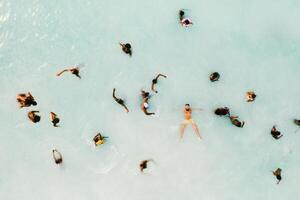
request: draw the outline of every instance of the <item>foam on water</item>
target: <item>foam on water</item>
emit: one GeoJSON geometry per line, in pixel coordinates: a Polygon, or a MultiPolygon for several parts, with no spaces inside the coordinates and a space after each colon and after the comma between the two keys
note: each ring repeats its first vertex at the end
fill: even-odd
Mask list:
{"type": "Polygon", "coordinates": [[[75,0],[48,1],[36,0],[1,0],[0,5],[0,128],[0,199],[7,200],[28,199],[32,200],[71,199],[147,200],[160,199],[250,200],[254,199],[275,200],[283,199],[296,200],[300,198],[298,183],[300,179],[299,166],[300,143],[297,128],[292,122],[293,118],[300,118],[299,91],[300,69],[299,65],[300,43],[300,2],[293,0],[255,0],[246,2],[239,0],[140,1],[136,0],[121,1],[75,0]],[[187,127],[183,140],[179,140],[179,128],[182,118],[182,106],[189,102],[193,107],[203,109],[194,111],[194,119],[199,126],[204,141],[198,141],[191,127],[187,127]],[[158,73],[166,74],[168,79],[160,79],[157,87],[158,93],[151,98],[149,110],[157,113],[154,117],[145,116],[140,109],[140,89],[150,90],[151,81],[158,73]],[[212,111],[218,106],[227,106],[246,123],[243,130],[232,126],[227,119],[215,116],[212,111]],[[19,109],[15,99],[17,93],[31,91],[39,104],[35,107],[19,109]],[[81,65],[81,80],[68,74],[58,77],[54,76],[59,70],[72,65],[81,65]],[[178,24],[178,9],[185,8],[195,24],[186,29],[178,24]],[[91,140],[98,131],[109,137],[105,145],[95,148],[91,140]],[[114,87],[118,97],[125,99],[130,111],[128,115],[111,97],[114,87]],[[58,149],[63,154],[64,162],[62,166],[56,166],[52,158],[52,148],[58,149]],[[39,110],[42,118],[40,123],[34,124],[27,119],[27,111],[39,110]],[[123,53],[118,42],[131,42],[134,54],[131,58],[123,53]],[[145,175],[139,174],[139,164],[141,160],[153,158],[156,164],[150,163],[145,175]],[[284,136],[276,142],[270,135],[270,129],[275,123],[284,136]],[[278,186],[271,172],[279,167],[283,169],[283,180],[278,186]],[[49,116],[51,111],[57,113],[61,120],[59,128],[53,128],[49,116]],[[254,103],[245,103],[245,92],[252,89],[258,94],[254,103]],[[213,70],[221,73],[221,80],[212,84],[208,78],[213,70]]]}

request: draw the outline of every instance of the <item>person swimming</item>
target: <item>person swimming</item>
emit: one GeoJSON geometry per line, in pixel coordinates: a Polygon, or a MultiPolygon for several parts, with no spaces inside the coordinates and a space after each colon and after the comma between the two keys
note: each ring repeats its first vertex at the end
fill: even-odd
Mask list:
{"type": "Polygon", "coordinates": [[[213,82],[218,81],[220,77],[220,74],[217,72],[213,72],[210,76],[210,81],[213,82]]]}
{"type": "Polygon", "coordinates": [[[182,10],[180,10],[179,12],[179,16],[180,24],[181,22],[182,26],[187,27],[190,25],[194,24],[193,23],[191,19],[183,17],[185,16],[185,12],[182,10]]]}
{"type": "Polygon", "coordinates": [[[256,96],[256,95],[253,91],[249,91],[246,93],[247,101],[248,102],[253,102],[255,100],[256,96]]]}
{"type": "Polygon", "coordinates": [[[79,67],[73,67],[75,68],[70,68],[62,70],[61,72],[57,73],[57,76],[61,76],[62,74],[66,72],[70,72],[74,75],[78,77],[80,80],[81,78],[81,76],[79,74],[79,69],[80,71],[79,67]]]}
{"type": "Polygon", "coordinates": [[[53,158],[56,164],[61,164],[63,162],[63,158],[62,155],[58,150],[54,149],[52,151],[53,158]]]}
{"type": "Polygon", "coordinates": [[[190,124],[194,130],[197,137],[199,137],[200,140],[201,138],[201,136],[198,128],[195,122],[193,121],[192,116],[192,109],[190,105],[191,104],[185,104],[183,112],[184,114],[184,118],[185,118],[182,123],[180,130],[180,138],[182,138],[184,133],[184,131],[187,125],[190,124]]]}
{"type": "Polygon", "coordinates": [[[36,106],[37,104],[37,103],[34,98],[29,91],[27,94],[23,93],[17,95],[17,101],[20,105],[20,108],[26,107],[30,107],[31,105],[36,106]]]}
{"type": "Polygon", "coordinates": [[[60,121],[60,120],[54,112],[50,112],[50,114],[51,122],[52,122],[54,127],[60,127],[57,125],[60,121]]]}
{"type": "Polygon", "coordinates": [[[214,112],[216,115],[221,116],[230,116],[230,111],[228,107],[220,107],[222,108],[217,108],[214,112]]]}
{"type": "Polygon", "coordinates": [[[271,130],[271,133],[272,137],[276,139],[277,140],[281,138],[283,136],[280,131],[277,130],[275,125],[274,125],[271,130]]]}
{"type": "Polygon", "coordinates": [[[31,111],[29,112],[28,113],[28,118],[34,123],[36,123],[40,121],[41,117],[35,113],[39,113],[39,111],[31,111]]]}
{"type": "Polygon", "coordinates": [[[240,128],[242,128],[244,126],[245,122],[244,121],[242,122],[237,119],[239,117],[237,116],[229,116],[231,123],[236,126],[240,128]]]}
{"type": "Polygon", "coordinates": [[[144,170],[145,169],[148,167],[148,162],[154,162],[154,160],[152,159],[147,159],[149,160],[145,160],[141,161],[140,166],[139,164],[140,170],[143,174],[144,170]]]}
{"type": "Polygon", "coordinates": [[[294,124],[300,126],[300,119],[294,119],[294,124]]]}
{"type": "Polygon", "coordinates": [[[278,181],[277,184],[279,184],[282,179],[281,174],[282,170],[283,169],[279,168],[275,171],[272,171],[274,176],[275,176],[278,181]]]}
{"type": "Polygon", "coordinates": [[[158,79],[160,76],[166,78],[167,78],[167,76],[162,74],[158,74],[152,81],[151,90],[156,93],[158,93],[158,91],[154,89],[155,84],[157,84],[158,80],[158,79]]]}
{"type": "Polygon", "coordinates": [[[127,113],[129,112],[129,110],[125,104],[124,100],[120,98],[117,98],[115,95],[115,90],[117,89],[113,88],[113,94],[112,95],[115,101],[119,104],[124,107],[127,113]]]}
{"type": "Polygon", "coordinates": [[[103,136],[99,133],[98,132],[96,136],[94,136],[93,140],[95,144],[95,146],[101,145],[105,143],[106,139],[107,138],[109,137],[103,136]]]}
{"type": "Polygon", "coordinates": [[[149,97],[150,97],[150,93],[143,90],[141,90],[141,95],[143,99],[149,97]]]}
{"type": "Polygon", "coordinates": [[[119,43],[122,48],[123,52],[130,55],[131,57],[132,55],[132,49],[131,44],[127,43],[125,44],[119,43]]]}

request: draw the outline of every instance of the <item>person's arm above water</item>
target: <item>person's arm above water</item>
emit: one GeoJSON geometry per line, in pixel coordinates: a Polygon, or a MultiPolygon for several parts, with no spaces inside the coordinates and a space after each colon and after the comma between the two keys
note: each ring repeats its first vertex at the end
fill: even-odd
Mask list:
{"type": "Polygon", "coordinates": [[[60,76],[61,75],[65,72],[69,71],[69,69],[65,69],[60,72],[56,74],[56,76],[60,76]]]}
{"type": "Polygon", "coordinates": [[[117,101],[119,99],[115,96],[115,92],[116,90],[117,89],[113,88],[113,92],[112,97],[115,98],[113,99],[117,101]]]}
{"type": "Polygon", "coordinates": [[[122,105],[125,109],[128,114],[129,110],[125,104],[122,104],[122,105]]]}
{"type": "Polygon", "coordinates": [[[167,76],[162,74],[158,74],[156,78],[157,79],[161,76],[165,78],[167,78],[167,76]]]}

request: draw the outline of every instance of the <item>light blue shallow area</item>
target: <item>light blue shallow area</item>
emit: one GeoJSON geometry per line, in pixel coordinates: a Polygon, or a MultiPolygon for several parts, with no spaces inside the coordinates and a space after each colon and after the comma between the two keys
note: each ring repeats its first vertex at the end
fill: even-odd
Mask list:
{"type": "Polygon", "coordinates": [[[242,200],[299,200],[300,131],[295,133],[297,127],[292,122],[294,118],[300,118],[300,93],[299,89],[300,73],[300,1],[296,0],[209,0],[152,0],[111,0],[107,1],[95,0],[0,0],[0,200],[100,200],[242,200]],[[204,140],[199,142],[190,126],[186,130],[183,140],[179,140],[179,126],[183,117],[181,113],[184,103],[190,103],[193,107],[203,109],[193,114],[204,140]],[[157,86],[159,93],[154,95],[150,101],[150,111],[157,112],[154,117],[145,116],[140,109],[139,91],[143,89],[150,90],[151,81],[159,73],[167,74],[168,78],[160,80],[157,86]],[[232,126],[227,119],[215,116],[212,111],[218,106],[227,106],[247,124],[241,129],[232,126]],[[31,91],[39,106],[19,109],[16,100],[16,94],[31,91]],[[56,78],[56,73],[66,66],[81,65],[81,81],[68,73],[56,78]],[[178,11],[183,7],[194,22],[193,27],[183,28],[178,22],[178,11]],[[96,149],[91,140],[98,130],[109,137],[108,143],[96,149]],[[112,100],[111,93],[115,86],[117,95],[125,99],[130,110],[128,114],[112,100]],[[40,123],[34,124],[27,119],[27,111],[38,109],[43,117],[40,123]],[[157,164],[149,164],[146,175],[140,175],[138,167],[140,160],[153,158],[157,164]],[[64,155],[64,165],[55,166],[51,152],[55,147],[64,155]],[[118,42],[131,42],[134,54],[131,58],[122,52],[118,42]],[[56,112],[61,119],[60,128],[53,128],[49,115],[50,111],[56,112]],[[274,140],[269,133],[275,123],[284,136],[279,140],[274,140]],[[254,103],[246,103],[245,92],[252,89],[258,94],[254,103]],[[278,186],[271,171],[282,167],[282,181],[278,186]],[[221,72],[220,82],[211,83],[208,78],[212,71],[221,72]]]}

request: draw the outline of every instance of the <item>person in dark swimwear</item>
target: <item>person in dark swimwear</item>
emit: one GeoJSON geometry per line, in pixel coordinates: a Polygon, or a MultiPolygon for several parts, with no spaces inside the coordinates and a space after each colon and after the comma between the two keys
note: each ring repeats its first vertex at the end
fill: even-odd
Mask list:
{"type": "Polygon", "coordinates": [[[122,48],[123,52],[130,55],[131,57],[132,55],[132,49],[131,44],[127,43],[125,44],[119,43],[122,48]]]}
{"type": "Polygon", "coordinates": [[[119,104],[124,107],[127,113],[129,112],[129,110],[125,104],[124,100],[120,98],[117,98],[115,95],[115,89],[116,91],[115,87],[113,90],[113,94],[112,95],[115,101],[119,104]]]}
{"type": "Polygon", "coordinates": [[[63,74],[65,72],[70,72],[74,75],[78,77],[80,80],[81,78],[81,76],[79,74],[79,67],[73,67],[75,68],[70,68],[62,70],[61,72],[57,73],[57,76],[59,76],[63,74]]]}
{"type": "Polygon", "coordinates": [[[218,81],[220,77],[220,74],[217,72],[213,72],[210,76],[210,81],[213,82],[218,81]]]}
{"type": "Polygon", "coordinates": [[[94,136],[93,140],[95,144],[95,146],[101,145],[105,143],[106,139],[107,138],[109,137],[103,136],[99,133],[98,132],[96,136],[94,136]]]}
{"type": "Polygon", "coordinates": [[[184,17],[184,13],[185,14],[183,10],[179,10],[179,20],[182,21],[184,17]]]}
{"type": "Polygon", "coordinates": [[[214,112],[216,115],[221,116],[230,116],[230,112],[228,107],[220,107],[222,108],[217,108],[214,112]]]}
{"type": "Polygon", "coordinates": [[[54,112],[50,112],[50,114],[51,122],[52,122],[54,127],[60,127],[57,125],[60,121],[60,120],[54,112]]]}
{"type": "Polygon", "coordinates": [[[36,106],[37,104],[37,103],[34,99],[34,98],[29,91],[26,95],[25,93],[18,94],[17,99],[18,103],[20,104],[20,108],[26,107],[30,107],[31,105],[36,106]]]}
{"type": "Polygon", "coordinates": [[[34,123],[36,123],[40,121],[41,117],[35,113],[39,113],[39,111],[31,111],[29,112],[28,113],[28,118],[34,123]]]}
{"type": "Polygon", "coordinates": [[[52,153],[53,157],[56,164],[61,164],[63,162],[63,158],[62,155],[58,150],[54,149],[53,148],[52,153]]]}
{"type": "Polygon", "coordinates": [[[159,76],[160,77],[161,76],[165,78],[167,78],[167,76],[162,74],[158,74],[156,77],[156,78],[153,79],[152,82],[151,90],[155,92],[156,93],[158,93],[158,91],[154,89],[155,84],[157,84],[159,76]]]}
{"type": "Polygon", "coordinates": [[[281,132],[276,129],[275,125],[274,125],[271,130],[271,133],[272,137],[276,139],[276,140],[280,139],[283,135],[282,136],[281,132]]]}
{"type": "Polygon", "coordinates": [[[147,159],[149,160],[145,160],[141,161],[140,166],[139,164],[140,168],[140,170],[143,174],[144,170],[145,168],[146,170],[148,162],[154,162],[153,159],[147,159]]]}
{"type": "Polygon", "coordinates": [[[298,125],[299,127],[300,125],[300,119],[294,119],[294,124],[298,125]]]}
{"type": "Polygon", "coordinates": [[[273,171],[273,175],[277,178],[278,182],[276,183],[279,184],[279,183],[282,179],[281,175],[282,169],[279,168],[275,171],[273,171]]]}
{"type": "Polygon", "coordinates": [[[244,121],[242,122],[237,119],[239,117],[237,116],[231,116],[229,117],[232,124],[240,128],[242,128],[244,126],[245,122],[244,121]]]}
{"type": "Polygon", "coordinates": [[[246,94],[247,98],[247,102],[253,102],[255,100],[256,96],[256,94],[252,91],[248,91],[246,94]]]}

